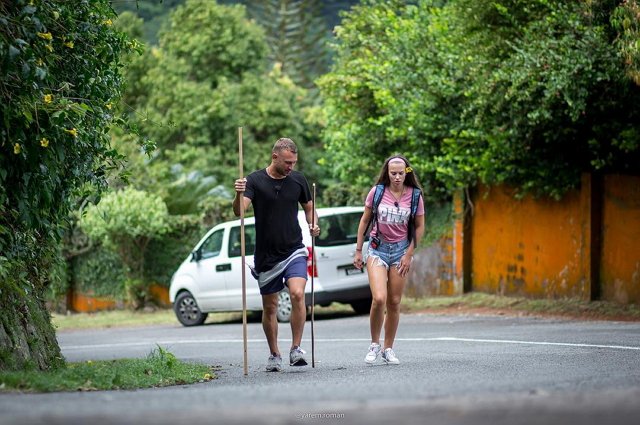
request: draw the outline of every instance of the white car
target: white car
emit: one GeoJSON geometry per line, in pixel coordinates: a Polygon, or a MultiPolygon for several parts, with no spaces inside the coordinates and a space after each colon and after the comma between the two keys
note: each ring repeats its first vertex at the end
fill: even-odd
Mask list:
{"type": "MultiPolygon", "coordinates": [[[[209,230],[179,267],[172,277],[169,294],[177,318],[185,327],[203,324],[209,312],[242,311],[242,271],[240,241],[240,219],[219,224],[209,230]]],[[[366,270],[358,270],[352,264],[355,251],[358,224],[364,207],[317,208],[321,233],[315,240],[316,274],[313,279],[315,305],[325,306],[335,302],[349,303],[357,313],[368,313],[370,308],[371,296],[366,270]]],[[[246,217],[245,222],[245,270],[247,311],[262,311],[262,303],[257,282],[251,274],[248,265],[253,266],[253,257],[255,237],[254,217],[246,217]]],[[[280,322],[290,321],[291,305],[289,294],[285,288],[279,295],[277,317],[280,322]]],[[[303,241],[311,254],[312,243],[304,214],[301,210],[297,217],[302,230],[303,241]]],[[[307,306],[311,305],[311,260],[308,264],[309,278],[305,289],[307,306]]]]}

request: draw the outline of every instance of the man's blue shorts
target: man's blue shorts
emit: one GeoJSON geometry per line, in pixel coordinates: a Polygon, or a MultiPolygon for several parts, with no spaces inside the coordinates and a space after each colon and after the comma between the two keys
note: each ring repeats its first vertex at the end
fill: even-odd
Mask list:
{"type": "Polygon", "coordinates": [[[308,276],[307,271],[307,257],[298,257],[291,261],[283,273],[260,288],[261,295],[266,295],[276,293],[284,289],[286,281],[291,278],[299,277],[307,280],[308,276]]]}

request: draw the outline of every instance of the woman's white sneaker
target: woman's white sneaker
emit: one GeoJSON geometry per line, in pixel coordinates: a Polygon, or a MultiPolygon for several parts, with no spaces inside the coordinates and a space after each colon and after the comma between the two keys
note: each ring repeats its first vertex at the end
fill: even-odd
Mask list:
{"type": "Polygon", "coordinates": [[[396,365],[400,363],[392,348],[387,348],[383,351],[382,355],[382,359],[388,364],[392,364],[396,365]]]}
{"type": "Polygon", "coordinates": [[[369,350],[365,358],[365,362],[369,364],[371,364],[375,363],[380,355],[381,351],[381,347],[380,344],[376,343],[371,343],[369,350]]]}

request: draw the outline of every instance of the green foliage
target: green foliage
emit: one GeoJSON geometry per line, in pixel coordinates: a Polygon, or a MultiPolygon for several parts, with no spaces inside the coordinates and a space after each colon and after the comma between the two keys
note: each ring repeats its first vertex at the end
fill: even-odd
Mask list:
{"type": "MultiPolygon", "coordinates": [[[[545,6],[537,20],[528,15],[529,23],[513,18],[506,21],[517,25],[507,39],[494,38],[508,47],[503,54],[480,58],[485,64],[484,76],[470,83],[468,91],[471,100],[466,108],[463,124],[468,134],[474,134],[474,156],[465,158],[456,167],[467,165],[478,170],[477,176],[486,183],[508,182],[520,188],[522,192],[551,195],[558,198],[567,190],[577,185],[582,172],[602,171],[628,172],[637,169],[640,147],[636,122],[640,111],[638,104],[640,89],[632,84],[625,75],[623,65],[607,34],[611,31],[607,21],[600,21],[592,8],[577,2],[539,2],[545,6]]],[[[510,4],[499,11],[502,16],[510,18],[523,9],[510,4]]],[[[613,12],[613,8],[598,10],[608,16],[613,12]]],[[[606,2],[593,2],[603,8],[606,2]]]]}
{"type": "Polygon", "coordinates": [[[74,290],[83,294],[92,295],[99,297],[112,297],[116,299],[122,300],[126,299],[125,283],[127,272],[121,259],[115,251],[99,246],[81,255],[73,258],[71,262],[73,268],[72,281],[74,290]]]}
{"type": "MultiPolygon", "coordinates": [[[[66,216],[72,193],[87,182],[99,187],[104,183],[105,170],[121,158],[109,147],[107,129],[115,120],[110,108],[120,95],[119,57],[122,51],[128,49],[126,37],[112,29],[113,15],[106,0],[72,5],[55,1],[43,0],[37,2],[17,1],[0,5],[0,18],[3,22],[0,38],[0,59],[3,63],[0,91],[2,98],[0,109],[0,206],[7,209],[1,220],[0,228],[19,221],[21,227],[48,232],[56,229],[52,225],[66,216]]],[[[2,244],[0,250],[7,248],[2,244]]]]}
{"type": "Polygon", "coordinates": [[[423,246],[429,246],[432,244],[437,242],[451,232],[453,220],[453,210],[451,202],[444,202],[442,203],[432,203],[425,205],[425,214],[426,218],[425,227],[425,233],[420,245],[423,246]]]}
{"type": "Polygon", "coordinates": [[[169,21],[160,31],[160,48],[170,55],[170,60],[180,63],[185,80],[208,83],[214,89],[221,80],[240,81],[246,72],[256,72],[264,69],[267,47],[263,39],[265,33],[256,25],[251,23],[245,19],[245,10],[243,6],[221,6],[213,2],[203,2],[199,0],[187,0],[184,5],[179,6],[171,13],[169,21]]]}
{"type": "Polygon", "coordinates": [[[181,263],[188,255],[193,247],[208,229],[204,229],[199,216],[181,215],[183,216],[170,216],[171,231],[159,238],[155,238],[151,240],[146,252],[145,263],[145,281],[153,282],[168,287],[170,283],[171,277],[181,263]]]}
{"type": "Polygon", "coordinates": [[[92,361],[69,363],[47,372],[6,372],[0,373],[0,383],[5,390],[14,390],[24,392],[84,391],[130,389],[163,387],[174,385],[184,385],[214,378],[211,368],[205,365],[179,361],[174,354],[159,346],[143,359],[126,359],[103,361],[92,361]]]}
{"type": "MultiPolygon", "coordinates": [[[[230,187],[237,176],[237,159],[238,127],[242,126],[246,171],[268,164],[270,148],[276,139],[285,135],[304,145],[304,114],[301,110],[306,93],[276,70],[269,74],[265,73],[267,49],[263,31],[244,17],[244,8],[239,6],[222,6],[212,2],[189,1],[173,11],[165,29],[161,34],[159,47],[147,51],[137,58],[127,70],[131,82],[125,96],[128,102],[125,108],[134,108],[137,112],[131,116],[142,136],[155,142],[160,149],[150,160],[136,160],[131,174],[141,171],[143,176],[151,174],[152,179],[138,178],[132,183],[138,187],[152,186],[151,190],[160,190],[175,178],[167,171],[179,163],[187,174],[196,171],[215,178],[216,183],[230,187]],[[152,169],[140,170],[138,163],[152,169]]],[[[115,134],[118,146],[131,143],[126,136],[115,134]]],[[[161,195],[168,201],[167,193],[161,195]]],[[[133,149],[124,149],[132,153],[133,149]]]]}
{"type": "Polygon", "coordinates": [[[325,98],[328,119],[325,135],[329,159],[321,161],[324,166],[331,166],[335,177],[340,181],[349,181],[356,192],[364,193],[373,183],[385,158],[397,152],[404,153],[412,163],[422,183],[426,185],[425,195],[438,198],[441,185],[430,175],[429,160],[438,153],[440,140],[446,135],[456,116],[461,93],[455,85],[456,77],[452,61],[442,53],[438,34],[445,36],[448,32],[446,26],[433,23],[437,16],[436,2],[420,2],[420,7],[406,5],[400,1],[388,2],[368,2],[344,16],[342,25],[336,29],[338,40],[336,62],[331,72],[320,79],[319,83],[325,98]]]}
{"type": "MultiPolygon", "coordinates": [[[[233,213],[232,204],[232,200],[218,197],[209,197],[202,200],[199,205],[202,212],[201,217],[201,221],[206,230],[207,230],[217,224],[237,218],[233,213]]],[[[247,211],[246,216],[253,214],[251,209],[247,211]]]]}
{"type": "Polygon", "coordinates": [[[182,215],[195,214],[199,212],[199,203],[202,198],[209,196],[217,196],[229,199],[232,199],[232,195],[227,191],[225,187],[217,184],[216,179],[212,176],[203,176],[203,173],[199,171],[193,171],[187,174],[182,171],[182,165],[176,164],[172,169],[175,179],[167,188],[167,196],[164,198],[168,208],[169,213],[173,215],[182,215]]]}
{"type": "Polygon", "coordinates": [[[84,232],[94,241],[116,251],[126,266],[127,277],[124,282],[126,295],[136,308],[143,307],[148,298],[147,290],[149,282],[144,280],[144,263],[146,248],[151,240],[168,232],[169,228],[167,207],[159,196],[141,191],[128,187],[120,191],[107,194],[98,205],[89,206],[79,223],[84,232]]]}
{"type": "Polygon", "coordinates": [[[144,25],[141,29],[140,37],[147,43],[152,44],[157,44],[158,40],[158,32],[160,28],[167,20],[169,12],[174,8],[184,3],[184,0],[136,0],[134,1],[120,1],[112,2],[113,7],[119,16],[127,14],[135,15],[140,19],[144,21],[144,25]]]}
{"type": "Polygon", "coordinates": [[[89,189],[100,190],[106,186],[106,174],[122,160],[109,144],[108,128],[122,121],[112,112],[121,94],[121,56],[132,47],[124,35],[114,29],[112,21],[115,17],[107,0],[84,2],[63,2],[51,0],[0,2],[0,204],[0,329],[0,369],[36,367],[44,370],[61,363],[61,355],[43,298],[52,281],[57,281],[50,290],[60,293],[65,287],[58,246],[66,220],[79,195],[89,189]]]}
{"type": "Polygon", "coordinates": [[[445,199],[451,191],[479,182],[512,184],[524,192],[560,197],[564,192],[578,184],[581,172],[637,172],[640,161],[640,132],[636,129],[640,111],[640,87],[631,80],[637,63],[637,2],[590,1],[586,2],[536,0],[527,2],[515,0],[494,0],[437,2],[424,0],[416,3],[370,1],[348,13],[338,29],[337,59],[332,71],[319,81],[327,104],[327,149],[334,162],[333,173],[339,180],[354,182],[357,192],[370,185],[383,158],[397,151],[407,154],[424,183],[428,198],[445,199]]]}
{"type": "Polygon", "coordinates": [[[640,38],[640,3],[636,0],[625,0],[614,11],[611,17],[611,23],[613,27],[617,32],[617,37],[614,44],[624,59],[626,74],[638,85],[640,85],[640,43],[637,42],[640,38]]]}
{"type": "Polygon", "coordinates": [[[89,206],[80,221],[80,225],[84,232],[94,241],[103,243],[107,246],[113,246],[125,239],[134,242],[139,248],[144,246],[147,240],[168,231],[167,217],[168,213],[166,206],[161,198],[132,188],[126,188],[120,191],[109,193],[103,197],[99,204],[89,206]]]}
{"type": "MultiPolygon", "coordinates": [[[[212,2],[189,1],[172,12],[161,35],[159,47],[142,49],[141,54],[129,53],[125,70],[128,82],[122,107],[141,136],[155,142],[160,148],[151,155],[141,152],[135,138],[117,129],[112,132],[114,146],[127,157],[127,165],[120,171],[125,171],[131,186],[162,198],[167,207],[171,232],[148,239],[143,258],[132,254],[132,244],[124,240],[108,241],[94,234],[93,238],[108,243],[119,252],[129,272],[125,284],[128,292],[141,295],[150,282],[168,285],[171,275],[201,235],[202,228],[232,217],[232,183],[238,174],[238,127],[243,126],[244,168],[246,174],[269,163],[272,143],[284,135],[294,138],[301,148],[300,167],[311,164],[312,158],[304,154],[305,134],[308,128],[318,128],[303,110],[306,91],[298,87],[277,68],[266,74],[267,52],[263,30],[244,17],[244,8],[222,6],[212,2]],[[193,216],[201,220],[201,225],[196,225],[193,216]]],[[[115,23],[134,38],[141,33],[141,21],[124,12],[115,23]]],[[[127,183],[114,176],[110,182],[113,188],[125,187],[127,183]]],[[[122,217],[133,212],[123,210],[122,217]]]]}
{"type": "Polygon", "coordinates": [[[329,53],[326,45],[331,34],[328,30],[324,20],[321,1],[316,0],[271,0],[267,1],[248,1],[248,11],[265,30],[266,34],[266,39],[270,49],[269,59],[280,66],[283,73],[290,77],[296,84],[309,89],[314,88],[314,80],[328,70],[329,62],[329,53]]]}

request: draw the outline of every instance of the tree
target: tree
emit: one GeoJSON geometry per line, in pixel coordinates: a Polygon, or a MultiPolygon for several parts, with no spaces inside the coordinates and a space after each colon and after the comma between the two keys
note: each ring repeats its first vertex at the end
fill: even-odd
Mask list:
{"type": "Polygon", "coordinates": [[[105,186],[107,171],[119,162],[120,157],[109,145],[108,128],[115,122],[112,107],[118,102],[122,82],[120,64],[121,53],[130,48],[126,37],[113,29],[113,13],[107,0],[74,3],[49,0],[30,1],[18,0],[0,3],[0,60],[3,64],[0,78],[0,247],[0,369],[45,368],[60,366],[63,362],[48,313],[43,302],[43,294],[50,282],[49,270],[58,255],[58,242],[68,214],[79,194],[89,188],[100,190],[105,186]]]}
{"type": "Polygon", "coordinates": [[[93,241],[113,250],[119,254],[121,260],[126,266],[128,278],[125,284],[128,290],[130,300],[136,308],[142,308],[149,297],[147,289],[149,285],[144,279],[144,262],[146,248],[152,239],[160,237],[169,231],[167,207],[160,197],[129,187],[120,191],[108,193],[97,205],[90,205],[80,220],[80,226],[83,230],[93,241]]]}
{"type": "Polygon", "coordinates": [[[483,182],[491,184],[509,183],[522,191],[559,197],[578,183],[582,172],[637,172],[640,161],[640,133],[637,129],[640,89],[633,79],[634,69],[639,62],[637,46],[631,41],[637,33],[637,2],[597,1],[584,2],[539,0],[524,2],[518,0],[463,2],[420,1],[416,2],[367,2],[351,11],[338,30],[337,61],[332,71],[320,80],[328,109],[327,148],[336,161],[333,174],[341,180],[353,181],[365,191],[380,162],[398,149],[408,155],[427,187],[427,194],[441,199],[453,190],[483,182]]]}
{"type": "MultiPolygon", "coordinates": [[[[472,8],[457,3],[451,10],[467,23],[460,26],[459,39],[471,46],[481,43],[486,47],[473,57],[474,67],[478,70],[466,89],[468,97],[458,133],[466,136],[458,139],[454,133],[446,145],[439,166],[446,170],[468,167],[476,170],[475,178],[486,183],[510,183],[525,192],[550,195],[559,198],[569,189],[578,186],[582,172],[636,172],[640,158],[640,133],[637,128],[640,111],[640,89],[627,75],[621,53],[615,46],[619,33],[611,26],[611,18],[618,8],[615,2],[605,1],[583,2],[550,2],[541,0],[524,4],[516,1],[475,2],[472,8]],[[450,153],[457,151],[458,140],[468,141],[470,155],[453,157],[450,153]],[[484,14],[468,13],[482,10],[484,14]],[[473,135],[472,141],[465,135],[473,135]]],[[[461,56],[470,53],[459,40],[461,56]]]]}
{"type": "MultiPolygon", "coordinates": [[[[246,19],[244,6],[221,6],[214,2],[188,1],[173,11],[160,36],[160,45],[146,57],[147,64],[136,68],[135,79],[129,87],[137,94],[128,95],[136,112],[132,117],[140,129],[140,134],[156,143],[159,148],[154,156],[135,169],[143,173],[133,184],[155,191],[174,180],[169,170],[175,166],[181,167],[186,174],[197,172],[214,178],[216,183],[228,187],[237,176],[237,127],[243,126],[246,171],[267,164],[272,143],[279,137],[288,136],[304,147],[306,135],[305,114],[302,109],[306,92],[295,84],[276,67],[267,73],[267,46],[263,39],[265,34],[258,25],[246,19]]],[[[120,139],[117,144],[131,143],[120,139]]],[[[133,154],[134,149],[126,149],[133,154]]]]}
{"type": "Polygon", "coordinates": [[[337,28],[336,60],[331,72],[321,78],[319,82],[326,105],[327,125],[325,132],[327,156],[331,158],[331,164],[326,160],[323,165],[332,167],[334,176],[340,181],[350,181],[361,202],[385,158],[397,152],[406,154],[426,187],[426,195],[436,199],[442,196],[442,185],[429,167],[428,161],[439,153],[440,142],[457,120],[462,93],[457,83],[462,77],[455,68],[445,39],[448,32],[446,23],[439,21],[439,2],[420,2],[418,6],[406,5],[403,1],[383,2],[368,1],[345,15],[341,26],[337,28]]]}
{"type": "Polygon", "coordinates": [[[322,2],[315,0],[271,0],[269,1],[248,1],[248,10],[265,29],[266,37],[270,50],[269,58],[271,62],[279,64],[283,73],[288,76],[298,85],[310,89],[315,87],[314,80],[328,70],[329,62],[329,52],[326,46],[330,36],[322,12],[322,2]]]}

